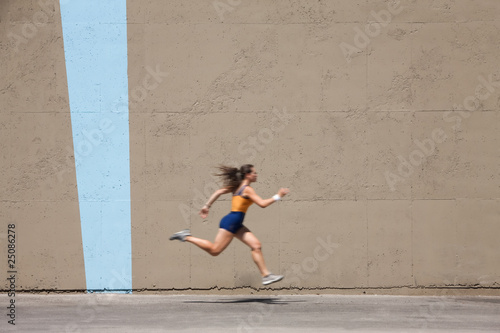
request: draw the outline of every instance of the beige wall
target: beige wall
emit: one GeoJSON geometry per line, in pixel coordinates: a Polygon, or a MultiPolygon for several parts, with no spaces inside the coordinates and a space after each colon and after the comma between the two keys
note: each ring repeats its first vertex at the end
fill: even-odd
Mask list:
{"type": "Polygon", "coordinates": [[[60,14],[55,2],[42,2],[50,5],[40,7],[37,1],[2,1],[0,7],[1,55],[0,108],[1,126],[0,191],[2,225],[0,230],[1,244],[0,248],[2,289],[7,287],[7,224],[15,224],[16,238],[16,290],[85,290],[85,279],[74,161],[72,154],[72,139],[60,14]]]}
{"type": "MultiPolygon", "coordinates": [[[[370,11],[388,13],[392,1],[347,0],[339,1],[127,1],[128,33],[133,286],[134,290],[215,289],[209,292],[245,292],[261,286],[258,272],[251,259],[249,249],[235,240],[221,256],[213,258],[188,243],[168,242],[170,234],[188,226],[194,235],[213,240],[220,220],[231,208],[227,197],[214,205],[207,221],[197,217],[198,204],[213,187],[211,174],[218,163],[255,163],[260,177],[254,188],[263,197],[270,197],[281,185],[291,188],[290,196],[264,210],[252,205],[244,222],[262,242],[267,265],[275,273],[286,273],[286,279],[275,287],[334,292],[435,293],[447,287],[455,293],[498,293],[500,285],[500,156],[500,76],[499,1],[402,1],[393,14],[378,16],[391,22],[369,25],[372,37],[359,35],[375,17],[370,11]],[[143,85],[151,69],[169,73],[153,87],[143,85]],[[341,48],[348,45],[359,50],[346,59],[341,48]],[[482,78],[495,82],[485,86],[482,78]]],[[[19,226],[19,289],[86,289],[74,162],[67,148],[72,142],[59,6],[53,6],[49,21],[15,51],[9,32],[19,34],[40,9],[38,1],[10,1],[0,3],[1,50],[0,115],[2,236],[9,220],[19,226]]],[[[0,257],[6,258],[6,246],[0,246],[0,257]]],[[[2,281],[7,270],[0,270],[2,281]]]]}

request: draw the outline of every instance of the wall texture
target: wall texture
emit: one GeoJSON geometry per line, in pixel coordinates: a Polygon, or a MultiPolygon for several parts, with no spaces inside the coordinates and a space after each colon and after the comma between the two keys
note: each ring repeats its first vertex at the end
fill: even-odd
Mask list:
{"type": "MultiPolygon", "coordinates": [[[[269,270],[287,275],[284,281],[271,286],[289,292],[304,291],[402,293],[500,293],[500,38],[500,3],[495,0],[424,0],[260,1],[127,0],[128,111],[130,147],[131,277],[115,269],[103,284],[112,290],[117,281],[129,280],[134,291],[200,290],[208,292],[246,292],[263,288],[247,247],[236,240],[219,257],[212,257],[190,244],[167,241],[171,233],[189,227],[194,235],[212,240],[217,231],[220,218],[230,210],[229,196],[220,198],[204,221],[197,214],[199,207],[216,187],[212,174],[219,163],[234,164],[252,163],[257,167],[260,181],[253,186],[262,197],[271,197],[281,185],[292,189],[286,199],[263,210],[252,205],[244,222],[261,241],[269,270]]],[[[8,224],[16,224],[16,290],[85,290],[90,288],[86,279],[82,225],[75,164],[78,147],[74,149],[65,53],[59,1],[0,1],[0,222],[1,289],[8,289],[8,224]]],[[[116,236],[108,229],[114,217],[102,213],[98,218],[101,245],[116,236]]],[[[118,134],[114,132],[88,139],[94,146],[89,155],[103,153],[97,148],[118,134]]],[[[118,103],[108,109],[90,112],[114,112],[124,106],[118,103]]]]}

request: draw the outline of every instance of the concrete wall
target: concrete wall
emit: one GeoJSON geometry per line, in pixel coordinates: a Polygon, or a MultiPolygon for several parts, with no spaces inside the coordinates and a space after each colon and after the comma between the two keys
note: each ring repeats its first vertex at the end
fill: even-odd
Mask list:
{"type": "MultiPolygon", "coordinates": [[[[290,196],[266,209],[251,206],[244,223],[260,238],[267,263],[271,271],[286,274],[286,279],[272,287],[335,292],[434,293],[444,289],[457,293],[498,293],[500,285],[500,71],[500,4],[497,0],[387,1],[356,0],[330,1],[151,1],[127,0],[127,16],[130,160],[132,290],[213,289],[220,293],[235,288],[238,293],[261,287],[259,275],[246,246],[235,240],[220,257],[212,257],[190,244],[167,241],[172,232],[188,227],[194,235],[212,240],[217,231],[220,218],[230,210],[229,196],[215,203],[206,221],[197,216],[197,210],[215,186],[211,174],[219,163],[237,164],[254,163],[260,176],[254,187],[262,197],[271,197],[281,185],[291,188],[290,196]]],[[[0,214],[2,223],[0,252],[2,289],[7,289],[7,224],[16,224],[17,290],[87,290],[78,193],[60,7],[58,1],[1,1],[0,6],[0,137],[0,214]]],[[[102,243],[114,235],[104,233],[102,243]]],[[[111,221],[101,220],[103,229],[111,221]]]]}

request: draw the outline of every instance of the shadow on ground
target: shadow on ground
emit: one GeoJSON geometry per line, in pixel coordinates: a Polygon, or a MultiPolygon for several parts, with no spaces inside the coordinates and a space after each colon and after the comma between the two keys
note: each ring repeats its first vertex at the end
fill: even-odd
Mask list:
{"type": "Polygon", "coordinates": [[[201,300],[191,301],[186,301],[183,303],[209,303],[216,304],[218,303],[223,304],[252,303],[275,304],[283,305],[291,303],[306,302],[302,300],[289,300],[285,301],[278,298],[244,298],[242,299],[226,299],[214,301],[205,301],[201,300]]]}

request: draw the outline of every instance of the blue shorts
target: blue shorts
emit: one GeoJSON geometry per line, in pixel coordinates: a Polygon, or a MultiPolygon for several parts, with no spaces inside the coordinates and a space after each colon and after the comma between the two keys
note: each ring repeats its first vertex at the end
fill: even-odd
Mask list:
{"type": "Polygon", "coordinates": [[[234,234],[243,226],[243,222],[245,214],[246,213],[240,212],[231,212],[220,220],[220,228],[224,229],[234,234]]]}

